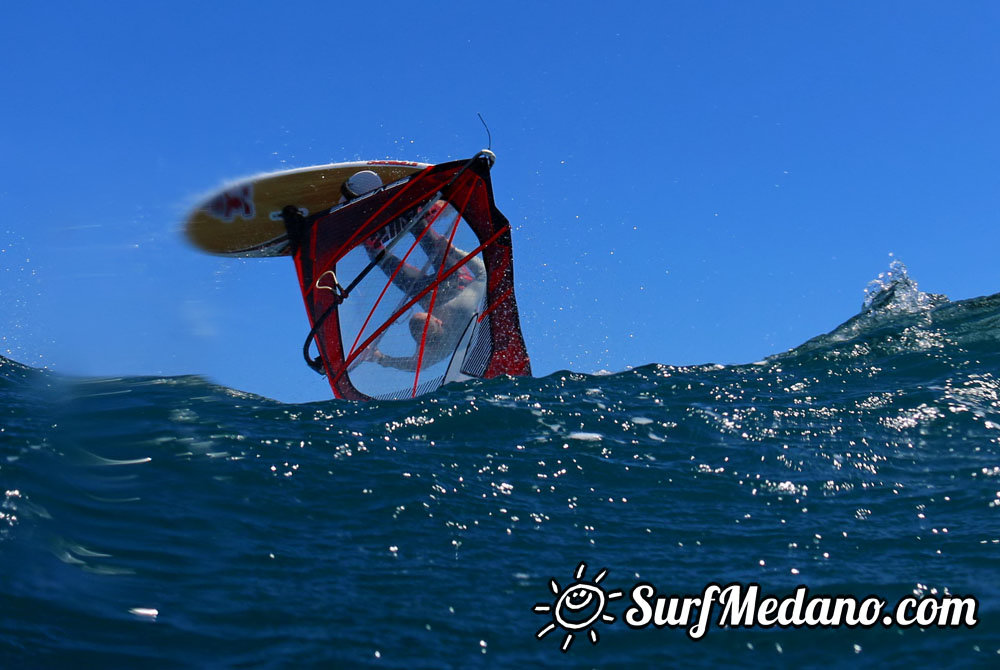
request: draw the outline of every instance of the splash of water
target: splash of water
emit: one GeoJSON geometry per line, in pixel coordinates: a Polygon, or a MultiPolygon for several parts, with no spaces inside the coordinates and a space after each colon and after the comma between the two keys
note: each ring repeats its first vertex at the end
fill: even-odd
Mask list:
{"type": "Polygon", "coordinates": [[[920,291],[916,282],[909,275],[906,265],[900,259],[893,259],[890,264],[889,270],[880,274],[864,288],[865,297],[862,307],[862,313],[881,311],[897,314],[922,312],[947,300],[946,296],[938,294],[930,294],[920,291]]]}

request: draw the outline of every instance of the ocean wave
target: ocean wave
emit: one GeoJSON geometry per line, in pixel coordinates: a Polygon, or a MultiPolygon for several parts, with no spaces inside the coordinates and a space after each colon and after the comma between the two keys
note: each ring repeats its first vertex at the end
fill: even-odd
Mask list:
{"type": "Polygon", "coordinates": [[[580,562],[609,569],[606,582],[619,589],[643,579],[675,593],[694,593],[711,581],[755,582],[778,594],[805,583],[814,591],[901,598],[903,594],[975,594],[983,621],[975,630],[714,630],[708,642],[690,643],[680,631],[631,632],[619,624],[602,628],[600,645],[576,644],[570,654],[586,665],[646,664],[669,657],[685,664],[726,663],[737,657],[764,664],[853,666],[925,659],[946,650],[952,663],[985,664],[996,652],[1000,596],[995,580],[1000,442],[1000,295],[954,302],[921,292],[899,270],[872,290],[860,313],[830,333],[754,364],[682,366],[652,364],[606,376],[562,371],[540,378],[503,378],[448,385],[433,394],[403,401],[286,404],[213,384],[200,376],[74,379],[0,358],[0,572],[0,660],[12,665],[288,666],[501,667],[562,661],[555,642],[534,638],[542,622],[531,607],[550,595],[550,579],[565,581],[580,562]]]}

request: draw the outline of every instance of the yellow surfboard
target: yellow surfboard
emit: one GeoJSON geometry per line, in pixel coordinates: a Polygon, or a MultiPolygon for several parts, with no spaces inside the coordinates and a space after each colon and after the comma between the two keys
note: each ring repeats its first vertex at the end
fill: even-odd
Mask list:
{"type": "Polygon", "coordinates": [[[342,186],[349,177],[362,170],[372,170],[386,185],[428,167],[424,163],[382,160],[323,165],[264,174],[235,181],[203,199],[186,219],[185,228],[188,238],[195,246],[209,253],[228,256],[253,257],[289,255],[285,224],[280,212],[288,205],[296,206],[304,216],[330,208],[340,200],[342,186]]]}

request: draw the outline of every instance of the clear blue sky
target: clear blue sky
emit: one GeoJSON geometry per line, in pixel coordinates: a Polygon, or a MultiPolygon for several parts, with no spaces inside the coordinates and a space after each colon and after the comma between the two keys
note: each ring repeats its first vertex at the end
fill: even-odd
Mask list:
{"type": "Polygon", "coordinates": [[[618,370],[647,363],[749,362],[794,346],[857,313],[866,283],[888,267],[890,252],[905,262],[922,289],[963,298],[1000,291],[995,253],[1000,246],[1000,5],[992,2],[787,2],[505,3],[331,2],[10,3],[4,8],[0,44],[0,353],[33,365],[86,375],[201,374],[224,385],[291,401],[330,397],[326,382],[302,364],[299,349],[308,326],[290,259],[221,259],[201,254],[185,244],[179,221],[199,196],[229,179],[262,171],[357,159],[394,158],[434,162],[469,156],[487,143],[476,113],[486,116],[498,158],[493,178],[498,204],[514,225],[517,294],[535,372],[618,370]]]}

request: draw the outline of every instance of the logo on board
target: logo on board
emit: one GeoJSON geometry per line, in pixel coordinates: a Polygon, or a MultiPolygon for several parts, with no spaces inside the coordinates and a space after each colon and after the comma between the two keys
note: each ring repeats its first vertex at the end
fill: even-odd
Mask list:
{"type": "Polygon", "coordinates": [[[238,217],[248,220],[254,219],[255,209],[253,201],[253,188],[250,184],[233,189],[224,191],[209,202],[204,209],[212,216],[225,222],[232,222],[238,217]]]}

